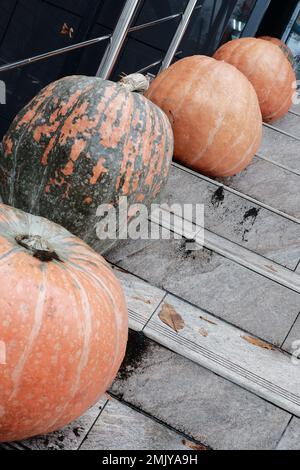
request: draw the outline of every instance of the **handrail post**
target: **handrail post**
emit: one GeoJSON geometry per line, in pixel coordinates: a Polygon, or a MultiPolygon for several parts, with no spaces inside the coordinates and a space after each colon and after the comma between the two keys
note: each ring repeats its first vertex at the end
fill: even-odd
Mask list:
{"type": "Polygon", "coordinates": [[[179,46],[188,26],[192,13],[193,13],[197,3],[197,0],[189,0],[186,8],[182,16],[182,18],[179,24],[172,41],[166,54],[162,62],[160,72],[169,67],[179,46]]]}
{"type": "Polygon", "coordinates": [[[108,79],[114,67],[120,52],[129,30],[130,26],[141,0],[127,0],[125,5],[122,11],[109,43],[106,50],[103,58],[96,74],[96,76],[104,79],[108,79]]]}

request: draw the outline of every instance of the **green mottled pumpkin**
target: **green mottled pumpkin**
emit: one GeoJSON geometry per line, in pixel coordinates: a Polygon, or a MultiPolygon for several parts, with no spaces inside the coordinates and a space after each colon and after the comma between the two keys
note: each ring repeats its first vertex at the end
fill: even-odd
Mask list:
{"type": "Polygon", "coordinates": [[[113,244],[108,240],[99,240],[96,235],[97,209],[100,204],[117,205],[121,196],[128,196],[128,204],[143,203],[147,205],[157,199],[167,178],[173,151],[173,134],[168,118],[159,108],[140,94],[132,92],[118,84],[95,77],[71,76],[54,82],[41,91],[16,117],[3,140],[3,150],[0,160],[1,192],[3,202],[33,214],[46,217],[63,226],[101,252],[113,244]]]}

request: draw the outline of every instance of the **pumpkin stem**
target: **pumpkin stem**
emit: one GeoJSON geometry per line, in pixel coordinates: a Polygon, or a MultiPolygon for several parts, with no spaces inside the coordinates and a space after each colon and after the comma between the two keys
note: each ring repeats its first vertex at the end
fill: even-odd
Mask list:
{"type": "Polygon", "coordinates": [[[139,92],[143,93],[143,92],[147,91],[150,85],[150,81],[149,78],[139,73],[135,73],[122,77],[119,83],[120,86],[131,92],[139,92]]]}
{"type": "Polygon", "coordinates": [[[32,255],[42,261],[46,262],[50,261],[55,260],[61,261],[59,257],[55,251],[51,247],[41,236],[37,235],[19,235],[14,238],[18,244],[23,247],[30,251],[32,255]]]}

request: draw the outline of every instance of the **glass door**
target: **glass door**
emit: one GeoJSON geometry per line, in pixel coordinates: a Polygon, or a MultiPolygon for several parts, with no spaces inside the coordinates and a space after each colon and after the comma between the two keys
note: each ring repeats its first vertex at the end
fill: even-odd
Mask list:
{"type": "Polygon", "coordinates": [[[230,35],[230,39],[240,38],[249,18],[256,3],[256,0],[239,0],[233,13],[229,23],[228,32],[230,35]]]}
{"type": "Polygon", "coordinates": [[[228,41],[234,39],[242,37],[250,37],[255,35],[268,8],[270,4],[270,0],[238,0],[230,19],[228,26],[222,40],[223,43],[228,41]]]}
{"type": "Polygon", "coordinates": [[[294,66],[297,77],[297,79],[300,79],[300,3],[299,1],[297,7],[283,35],[282,40],[285,41],[288,46],[291,50],[293,54],[294,58],[294,66]]]}

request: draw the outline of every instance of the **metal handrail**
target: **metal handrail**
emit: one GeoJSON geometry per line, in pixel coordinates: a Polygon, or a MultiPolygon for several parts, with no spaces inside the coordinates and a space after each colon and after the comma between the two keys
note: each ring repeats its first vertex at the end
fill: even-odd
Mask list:
{"type": "Polygon", "coordinates": [[[4,72],[15,68],[19,68],[36,62],[42,60],[68,52],[84,47],[86,47],[110,39],[111,35],[104,36],[88,40],[62,48],[58,49],[35,56],[14,62],[6,65],[0,66],[0,72],[4,72]]]}
{"type": "MultiPolygon", "coordinates": [[[[136,73],[142,73],[142,74],[146,72],[152,68],[162,63],[163,59],[163,58],[160,59],[136,71],[136,73]]],[[[182,54],[182,51],[180,50],[178,51],[177,51],[174,57],[175,57],[182,54]]]]}
{"type": "MultiPolygon", "coordinates": [[[[140,0],[127,0],[111,38],[108,46],[96,75],[105,79],[109,78],[112,71],[117,60],[123,44],[128,34],[133,27],[130,26],[140,4],[140,0]]],[[[196,7],[198,0],[189,0],[184,12],[177,16],[181,16],[181,20],[165,56],[162,62],[160,70],[163,70],[168,67],[171,63],[188,26],[191,17],[196,7]]],[[[140,29],[156,24],[162,20],[157,20],[138,27],[140,29]]],[[[148,66],[147,70],[152,67],[148,66]]]]}
{"type": "Polygon", "coordinates": [[[109,43],[96,74],[96,76],[105,79],[109,78],[112,71],[116,62],[120,52],[128,33],[131,23],[134,17],[141,2],[141,0],[127,0],[125,5],[122,11],[109,43]]]}
{"type": "Polygon", "coordinates": [[[185,32],[193,12],[203,6],[196,6],[197,0],[189,0],[186,8],[184,12],[171,15],[139,25],[134,26],[130,26],[140,4],[141,0],[127,0],[113,33],[81,42],[31,57],[0,66],[0,73],[22,67],[42,60],[96,44],[108,40],[110,41],[96,75],[107,79],[111,73],[119,55],[120,51],[128,33],[135,32],[181,17],[181,19],[172,41],[164,59],[161,59],[139,70],[141,74],[155,66],[161,64],[161,70],[169,66],[172,61],[185,32]]]}
{"type": "Polygon", "coordinates": [[[172,41],[166,54],[161,66],[160,71],[162,71],[170,66],[183,37],[185,33],[192,15],[195,9],[198,0],[189,0],[186,8],[182,16],[182,18],[175,33],[172,41]]]}
{"type": "Polygon", "coordinates": [[[150,21],[150,22],[139,25],[134,26],[130,28],[129,28],[128,32],[130,33],[145,29],[149,27],[155,26],[164,22],[172,20],[182,16],[182,13],[178,13],[178,14],[169,15],[169,16],[161,18],[161,19],[150,21]]]}
{"type": "MultiPolygon", "coordinates": [[[[24,59],[0,66],[0,72],[4,72],[25,66],[42,60],[69,52],[99,43],[109,39],[113,36],[111,34],[91,39],[55,50],[40,54],[39,55],[24,59]]],[[[177,14],[171,15],[163,18],[129,28],[129,33],[145,29],[147,28],[176,18],[182,16],[182,12],[177,14]]],[[[146,69],[151,68],[149,65],[146,69]]],[[[158,63],[161,63],[161,59],[158,63]]]]}
{"type": "Polygon", "coordinates": [[[146,72],[155,66],[156,66],[162,63],[162,59],[160,59],[153,63],[148,65],[148,66],[143,67],[143,68],[138,70],[137,72],[136,70],[136,73],[140,73],[142,74],[146,72]]]}

